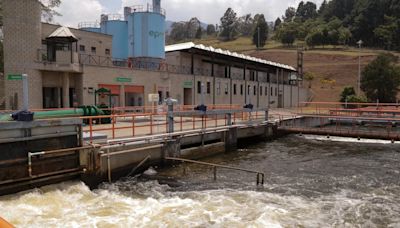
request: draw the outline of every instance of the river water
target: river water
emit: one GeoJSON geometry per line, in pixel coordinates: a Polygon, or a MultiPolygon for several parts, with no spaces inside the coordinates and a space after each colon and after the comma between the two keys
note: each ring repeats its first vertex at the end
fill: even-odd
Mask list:
{"type": "Polygon", "coordinates": [[[158,171],[157,175],[158,181],[141,178],[127,178],[112,184],[105,184],[97,190],[91,191],[81,182],[68,182],[14,195],[0,198],[0,215],[18,227],[252,227],[400,227],[400,144],[375,143],[371,141],[353,143],[346,140],[327,141],[317,137],[308,137],[290,136],[270,142],[250,145],[236,152],[202,160],[210,162],[262,171],[266,173],[266,184],[262,187],[257,187],[255,174],[226,170],[218,170],[218,180],[214,182],[212,170],[207,167],[196,165],[186,165],[187,174],[183,176],[183,165],[158,171]]]}

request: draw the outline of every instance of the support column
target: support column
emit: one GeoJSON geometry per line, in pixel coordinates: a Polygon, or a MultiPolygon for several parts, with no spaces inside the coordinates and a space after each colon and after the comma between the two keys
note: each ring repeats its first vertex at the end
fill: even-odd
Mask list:
{"type": "Polygon", "coordinates": [[[69,77],[69,73],[64,73],[63,78],[63,104],[64,108],[69,108],[70,106],[70,96],[69,92],[70,84],[69,77]]]}
{"type": "Polygon", "coordinates": [[[120,107],[125,107],[125,99],[126,101],[125,96],[125,85],[121,85],[120,88],[120,107]]]}

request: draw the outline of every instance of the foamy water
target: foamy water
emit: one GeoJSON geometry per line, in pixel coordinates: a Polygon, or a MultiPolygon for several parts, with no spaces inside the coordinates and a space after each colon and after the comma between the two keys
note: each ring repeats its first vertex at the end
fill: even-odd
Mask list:
{"type": "Polygon", "coordinates": [[[122,180],[113,184],[105,184],[97,190],[91,191],[81,182],[67,182],[16,195],[0,197],[0,215],[18,227],[400,227],[400,213],[399,154],[395,146],[358,145],[348,148],[350,144],[311,142],[294,137],[290,137],[270,143],[247,148],[235,154],[230,154],[208,159],[207,161],[234,165],[246,168],[263,169],[267,174],[267,184],[262,188],[256,188],[252,175],[231,172],[222,170],[218,172],[219,181],[213,182],[210,178],[210,169],[194,165],[187,167],[191,174],[184,176],[180,175],[180,167],[160,171],[160,175],[175,176],[182,184],[179,188],[160,184],[156,181],[146,181],[133,178],[122,180]],[[363,150],[380,150],[380,155],[363,150]],[[352,150],[363,152],[355,155],[352,150]],[[339,149],[343,151],[334,153],[339,149]]]}

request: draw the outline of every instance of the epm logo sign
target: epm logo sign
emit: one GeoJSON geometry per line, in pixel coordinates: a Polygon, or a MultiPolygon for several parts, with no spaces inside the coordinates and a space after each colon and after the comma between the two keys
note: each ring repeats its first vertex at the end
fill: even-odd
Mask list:
{"type": "Polygon", "coordinates": [[[164,37],[164,32],[152,31],[150,31],[149,34],[149,36],[154,38],[155,39],[159,38],[160,37],[164,37]]]}

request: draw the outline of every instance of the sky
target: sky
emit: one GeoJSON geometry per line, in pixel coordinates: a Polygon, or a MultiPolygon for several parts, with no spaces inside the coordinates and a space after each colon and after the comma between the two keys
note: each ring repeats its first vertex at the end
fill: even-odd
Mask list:
{"type": "MultiPolygon", "coordinates": [[[[167,20],[176,21],[186,21],[193,17],[197,17],[203,22],[209,24],[214,24],[219,23],[221,17],[229,6],[239,15],[238,16],[250,13],[254,15],[258,13],[263,13],[268,21],[273,21],[278,17],[282,16],[285,10],[290,6],[297,6],[301,0],[161,0],[162,6],[167,12],[167,20]]],[[[62,5],[56,10],[63,15],[55,18],[55,22],[66,26],[77,27],[79,22],[87,22],[98,21],[101,13],[122,13],[124,6],[142,5],[151,4],[151,0],[62,0],[62,5]]],[[[319,5],[323,0],[309,0],[319,5]]]]}

